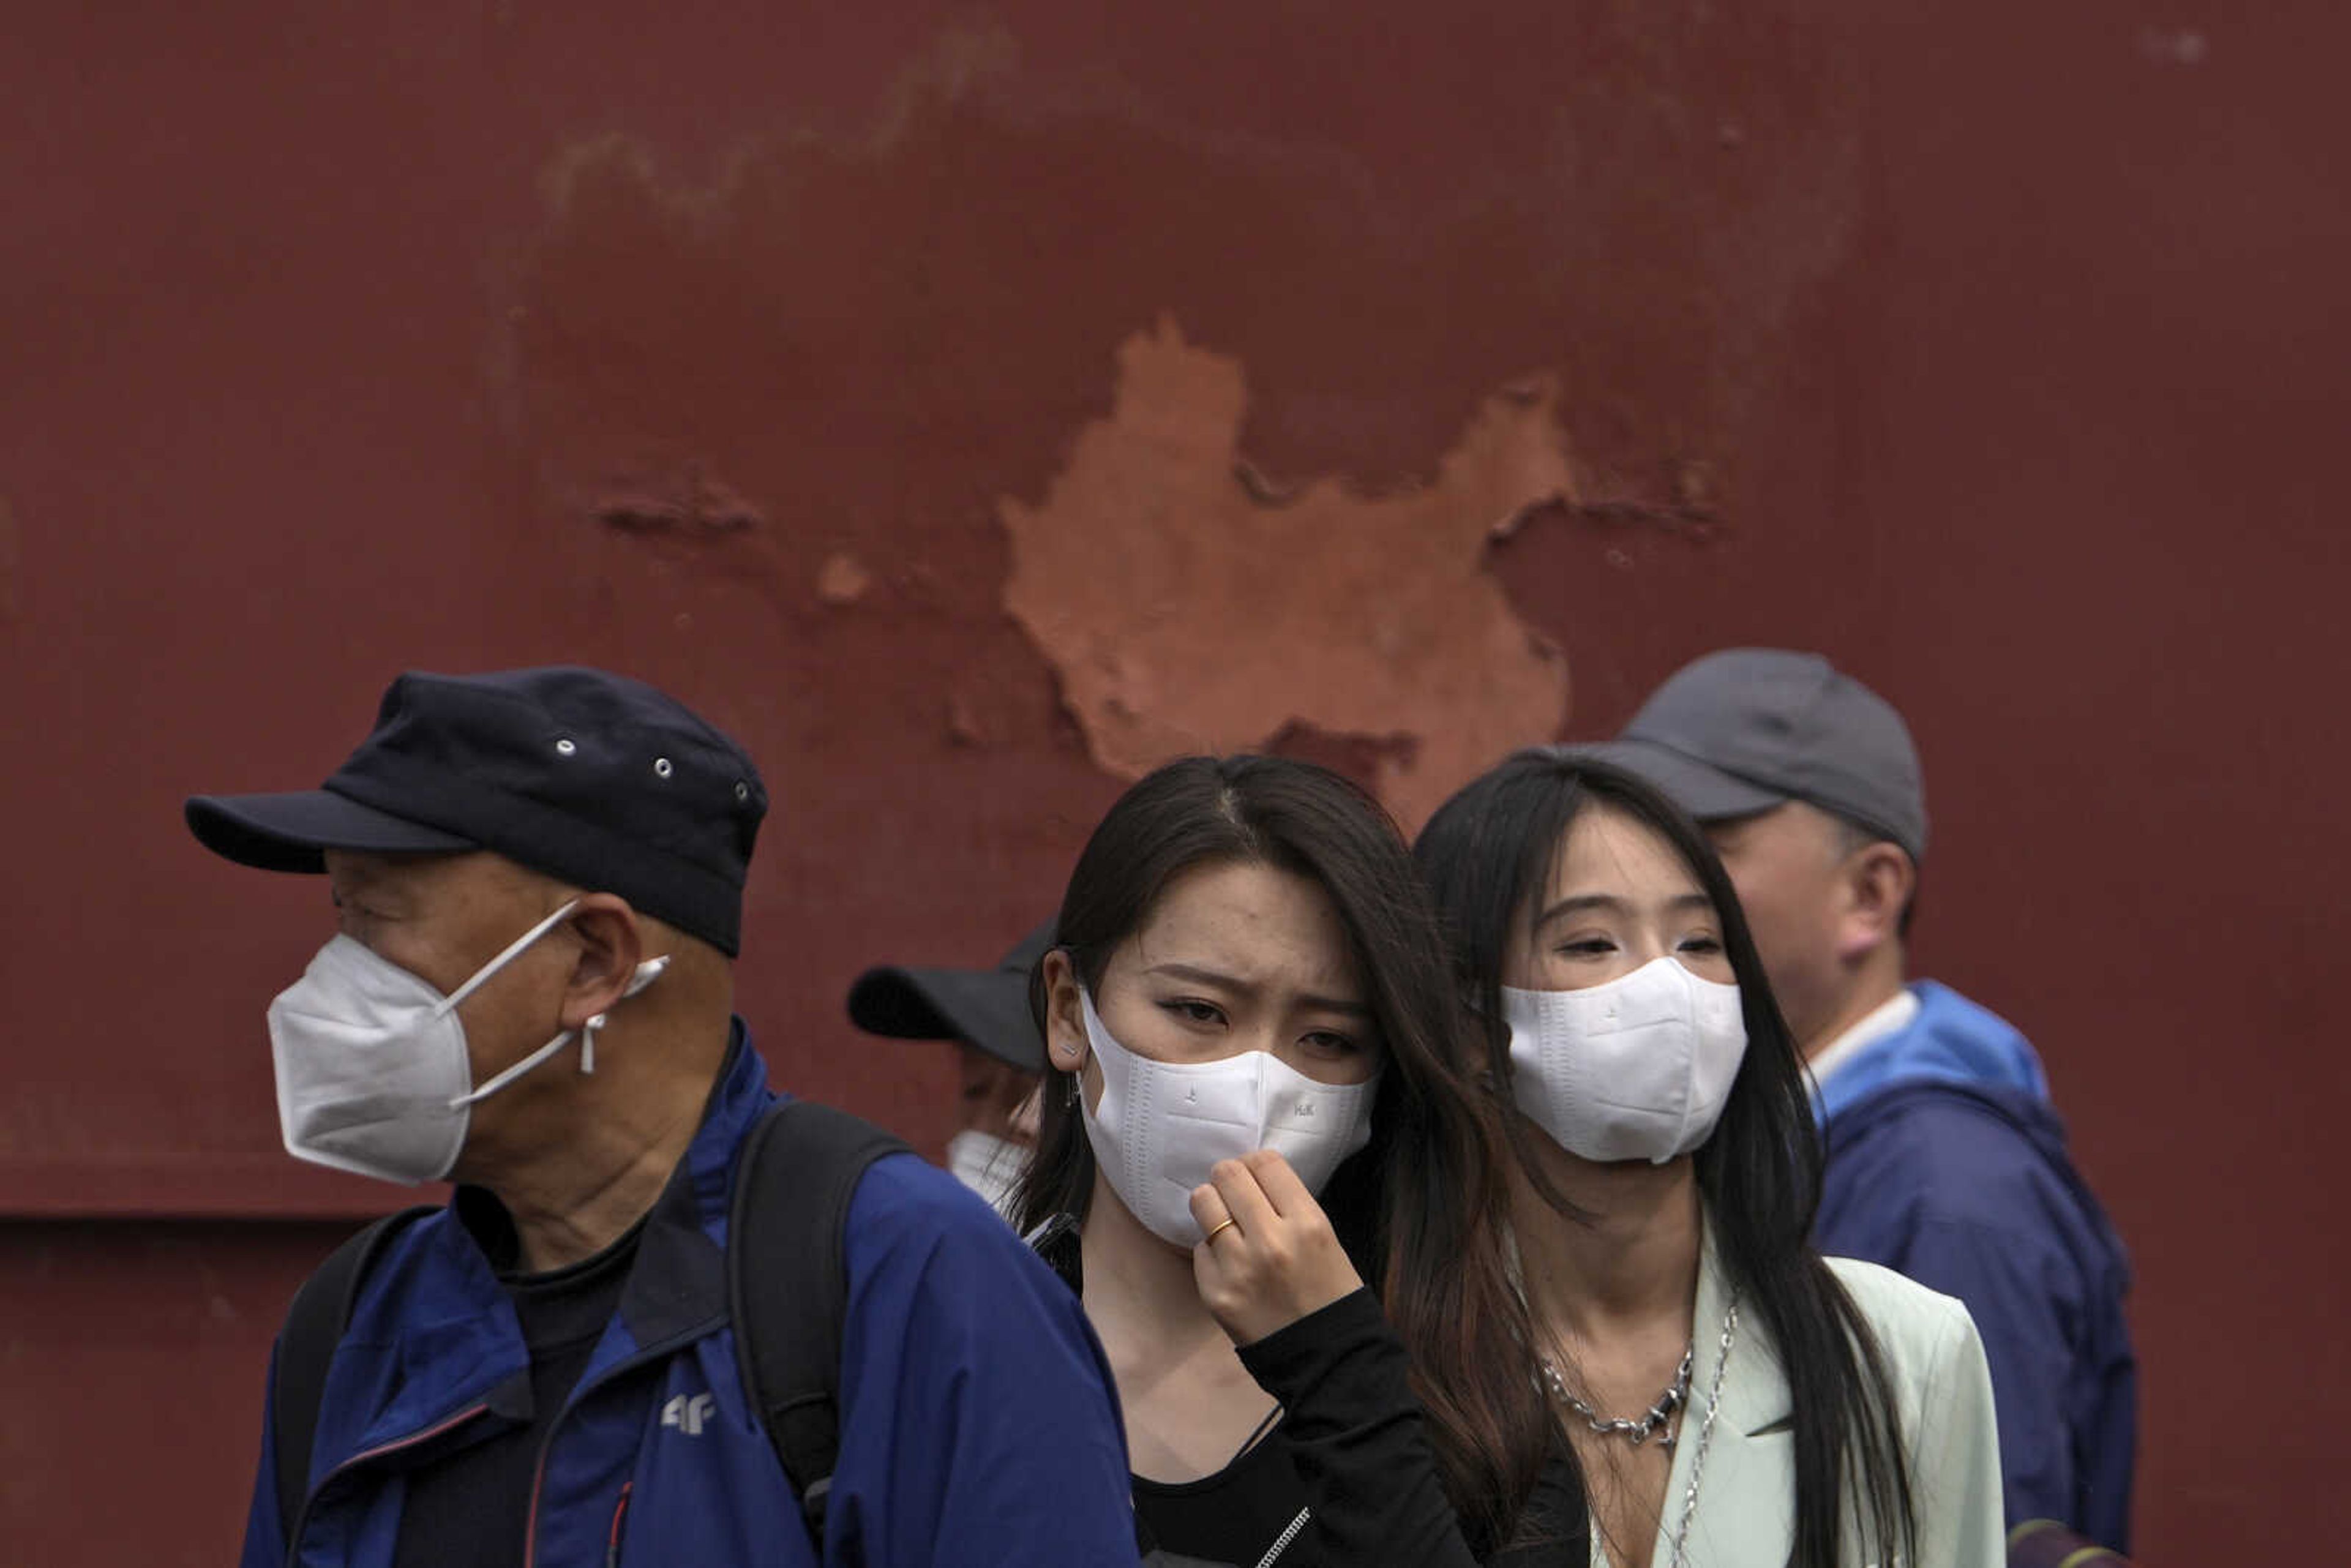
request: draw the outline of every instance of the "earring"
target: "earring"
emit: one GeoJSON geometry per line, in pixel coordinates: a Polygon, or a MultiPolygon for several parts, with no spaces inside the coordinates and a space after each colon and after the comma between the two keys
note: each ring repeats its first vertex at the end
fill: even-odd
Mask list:
{"type": "Polygon", "coordinates": [[[1081,1098],[1080,1088],[1080,1071],[1073,1071],[1065,1076],[1065,1104],[1073,1110],[1079,1106],[1081,1098]]]}

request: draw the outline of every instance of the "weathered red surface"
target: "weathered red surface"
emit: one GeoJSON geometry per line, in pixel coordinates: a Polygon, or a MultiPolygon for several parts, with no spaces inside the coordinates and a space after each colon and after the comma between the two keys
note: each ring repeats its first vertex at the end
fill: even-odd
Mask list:
{"type": "MultiPolygon", "coordinates": [[[[1247,376],[1237,485],[1257,497],[1425,495],[1493,394],[1550,377],[1575,504],[1532,512],[1486,559],[1520,622],[1565,658],[1573,731],[1601,732],[1685,656],[1739,640],[1818,645],[1896,698],[1921,735],[1937,828],[1921,936],[1927,966],[2010,1013],[2042,1043],[2085,1163],[2136,1252],[2146,1401],[2140,1546],[2150,1561],[2249,1560],[2339,1537],[2351,1519],[2329,1466],[2350,1383],[2334,1319],[2346,1251],[2324,1147],[2346,1087],[2332,994],[2349,846],[2335,807],[2344,550],[2333,460],[2351,389],[2351,235],[2335,70],[2351,20],[2310,3],[2199,22],[2123,5],[1656,5],[1102,7],[773,7],[672,5],[62,8],[14,21],[0,65],[0,771],[17,894],[0,926],[8,1083],[0,1115],[1,1504],[10,1561],[217,1563],[239,1526],[275,1312],[329,1231],[266,1217],[357,1213],[401,1195],[301,1173],[277,1155],[259,1009],[324,935],[318,889],[211,862],[178,826],[179,796],[323,776],[396,670],[582,658],[665,684],[755,747],[778,801],[755,878],[743,995],[779,1078],[941,1141],[953,1101],[947,1053],[854,1038],[841,1015],[847,979],[876,956],[988,961],[1049,904],[1086,828],[1119,786],[1061,696],[1071,677],[1007,611],[1008,508],[1043,509],[1118,392],[1118,348],[1165,318],[1247,376]]],[[[1461,749],[1441,713],[1400,736],[1305,691],[1277,741],[1380,777],[1461,749]]],[[[1256,573],[1249,614],[1183,584],[1134,603],[1138,623],[1179,606],[1227,668],[1280,597],[1256,573]]],[[[1186,535],[1179,515],[1103,529],[1119,565],[1186,535]]],[[[1297,590],[1335,643],[1360,635],[1320,579],[1297,590]]],[[[1067,605],[1088,588],[1076,550],[1049,578],[1067,605]]]]}

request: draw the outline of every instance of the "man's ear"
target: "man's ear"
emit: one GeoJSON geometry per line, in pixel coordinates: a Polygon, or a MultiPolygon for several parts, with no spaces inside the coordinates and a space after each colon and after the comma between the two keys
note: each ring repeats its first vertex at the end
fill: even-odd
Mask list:
{"type": "Polygon", "coordinates": [[[1848,962],[1859,961],[1898,938],[1902,916],[1917,887],[1917,870],[1907,852],[1888,841],[1875,841],[1851,852],[1840,871],[1843,897],[1837,940],[1838,956],[1848,962]]]}
{"type": "Polygon", "coordinates": [[[1081,987],[1074,964],[1066,949],[1057,948],[1045,954],[1040,963],[1046,992],[1045,1032],[1050,1068],[1063,1072],[1076,1072],[1084,1066],[1088,1056],[1088,1037],[1084,1027],[1081,987]]]}
{"type": "Polygon", "coordinates": [[[568,924],[580,944],[562,1001],[559,1020],[563,1028],[576,1030],[590,1019],[608,1012],[624,998],[644,956],[644,929],[628,902],[612,894],[581,894],[568,924]]]}

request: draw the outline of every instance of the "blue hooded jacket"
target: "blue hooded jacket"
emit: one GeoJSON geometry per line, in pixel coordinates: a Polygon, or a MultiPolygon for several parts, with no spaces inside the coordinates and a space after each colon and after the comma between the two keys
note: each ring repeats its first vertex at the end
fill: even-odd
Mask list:
{"type": "Polygon", "coordinates": [[[1815,1235],[1821,1252],[1881,1263],[1966,1303],[1982,1338],[1991,1371],[2009,1521],[2053,1518],[2094,1542],[2127,1552],[2136,1429],[2136,1365],[2122,1307],[2129,1275],[2125,1251],[2096,1199],[2071,1164],[2039,1061],[2024,1038],[2004,1020],[1942,986],[1923,981],[1910,988],[1920,1007],[1909,1026],[1865,1046],[1820,1086],[1827,1165],[1815,1235]]]}
{"type": "MultiPolygon", "coordinates": [[[[848,1211],[839,1450],[821,1563],[878,1568],[960,1568],[1133,1563],[1137,1560],[1122,1425],[1106,1363],[1076,1300],[982,1201],[936,1167],[904,1154],[879,1159],[859,1182],[848,1211]]],[[[727,1301],[725,1247],[730,1183],[742,1140],[776,1096],[741,1025],[695,1137],[647,1218],[617,1310],[550,1434],[538,1466],[524,1568],[691,1564],[820,1568],[795,1497],[740,1382],[727,1301]],[[664,1410],[696,1406],[700,1421],[664,1420],[664,1410]]],[[[266,1430],[241,1568],[389,1568],[396,1547],[406,1469],[528,1417],[529,1356],[506,1291],[452,1207],[401,1229],[369,1271],[324,1384],[298,1538],[287,1553],[276,1496],[275,1432],[266,1430]]]]}

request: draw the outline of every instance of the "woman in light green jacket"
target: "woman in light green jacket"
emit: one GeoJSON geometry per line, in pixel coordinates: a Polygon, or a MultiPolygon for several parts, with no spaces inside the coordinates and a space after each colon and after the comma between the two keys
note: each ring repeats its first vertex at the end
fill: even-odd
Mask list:
{"type": "Polygon", "coordinates": [[[1698,828],[1641,779],[1568,751],[1521,752],[1461,791],[1431,820],[1415,852],[1447,923],[1487,1082],[1512,1152],[1509,1218],[1533,1343],[1504,1343],[1453,1298],[1460,1270],[1402,1260],[1417,1288],[1391,1297],[1387,1309],[1432,1385],[1475,1361],[1515,1356],[1527,1370],[1516,1400],[1433,1432],[1456,1509],[1497,1542],[1588,1532],[1590,1563],[1617,1568],[1997,1567],[2003,1554],[2000,1475],[1990,1382],[1980,1341],[1963,1305],[1870,1264],[1821,1259],[1807,1240],[1818,1196],[1821,1154],[1796,1048],[1771,995],[1729,883],[1698,828]],[[1543,1462],[1572,1455],[1576,1496],[1543,1480],[1543,1462]]]}

